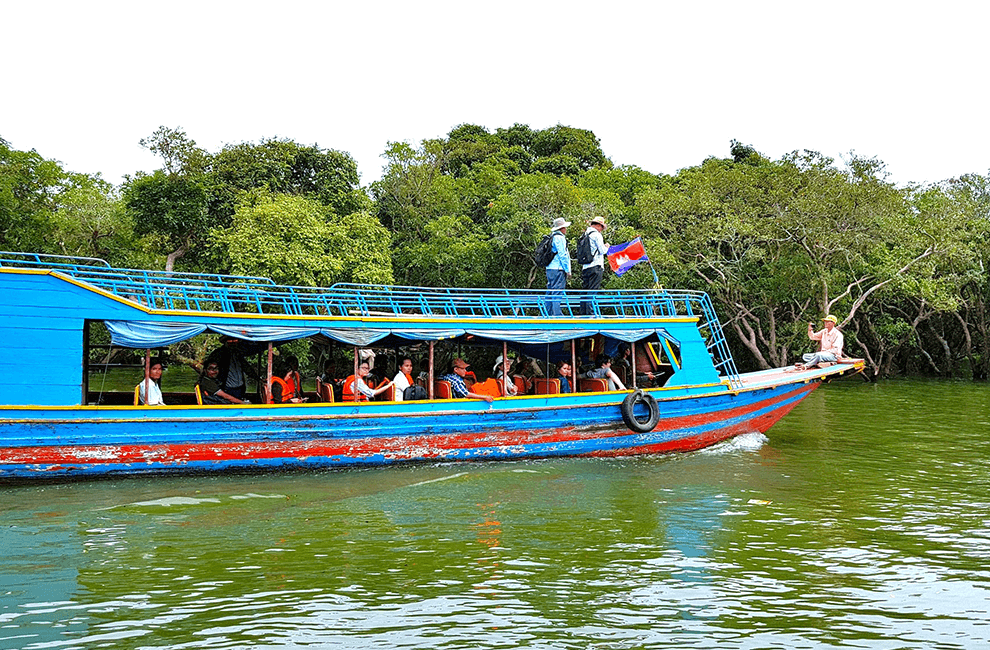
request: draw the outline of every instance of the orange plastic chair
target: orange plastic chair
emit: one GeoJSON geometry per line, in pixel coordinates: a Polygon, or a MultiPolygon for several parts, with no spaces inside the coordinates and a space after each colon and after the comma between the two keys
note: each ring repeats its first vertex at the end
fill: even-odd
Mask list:
{"type": "Polygon", "coordinates": [[[450,382],[442,380],[437,380],[434,384],[434,395],[435,399],[452,399],[452,388],[450,382]]]}
{"type": "Polygon", "coordinates": [[[583,378],[579,380],[579,388],[580,392],[604,392],[608,390],[608,385],[607,380],[600,378],[583,378]]]}
{"type": "Polygon", "coordinates": [[[546,378],[533,378],[534,393],[538,395],[555,394],[560,394],[560,380],[555,378],[550,379],[546,378]]]}

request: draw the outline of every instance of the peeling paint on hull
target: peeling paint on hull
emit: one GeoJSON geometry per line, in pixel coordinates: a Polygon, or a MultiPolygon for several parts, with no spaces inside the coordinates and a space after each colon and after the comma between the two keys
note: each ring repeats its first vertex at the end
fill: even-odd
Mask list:
{"type": "Polygon", "coordinates": [[[490,411],[475,402],[443,403],[444,412],[402,403],[376,409],[287,408],[274,411],[243,410],[228,417],[216,417],[217,411],[202,407],[174,410],[173,418],[151,408],[105,414],[88,409],[0,412],[0,480],[119,474],[380,465],[402,462],[516,459],[561,456],[616,456],[678,452],[702,448],[743,433],[767,430],[820,384],[816,381],[731,394],[725,393],[659,401],[662,418],[655,430],[640,435],[625,428],[613,393],[533,400],[530,409],[517,406],[526,402],[503,401],[490,411]]]}

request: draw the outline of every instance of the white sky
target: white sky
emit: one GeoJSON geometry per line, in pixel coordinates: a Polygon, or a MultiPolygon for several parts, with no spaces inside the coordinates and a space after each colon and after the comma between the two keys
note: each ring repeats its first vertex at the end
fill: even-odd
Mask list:
{"type": "Polygon", "coordinates": [[[990,170],[990,130],[987,126],[987,27],[990,23],[990,2],[974,1],[696,2],[567,2],[303,1],[52,1],[0,0],[0,136],[17,149],[33,149],[74,171],[99,173],[116,184],[122,175],[161,167],[159,160],[137,144],[161,125],[180,127],[202,147],[214,152],[225,144],[279,137],[349,152],[357,161],[363,184],[380,177],[386,142],[441,137],[457,124],[474,122],[492,130],[519,122],[538,129],[560,124],[593,130],[613,163],[637,165],[654,173],[672,173],[712,155],[726,157],[733,137],[774,158],[796,149],[814,149],[837,159],[851,151],[883,160],[896,184],[932,182],[969,172],[985,174],[990,170]]]}

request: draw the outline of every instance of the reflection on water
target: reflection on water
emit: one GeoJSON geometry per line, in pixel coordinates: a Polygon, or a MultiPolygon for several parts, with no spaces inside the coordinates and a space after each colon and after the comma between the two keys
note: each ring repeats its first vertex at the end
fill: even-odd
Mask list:
{"type": "Polygon", "coordinates": [[[990,644],[990,471],[990,401],[986,385],[924,382],[868,384],[844,381],[818,390],[768,434],[744,436],[705,451],[668,457],[444,465],[262,476],[151,478],[1,489],[0,648],[442,647],[659,648],[985,647],[990,644]]]}

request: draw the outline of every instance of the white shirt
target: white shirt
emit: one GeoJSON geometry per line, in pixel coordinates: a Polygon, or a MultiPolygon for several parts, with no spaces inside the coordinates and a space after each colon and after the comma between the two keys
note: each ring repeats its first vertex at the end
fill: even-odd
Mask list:
{"type": "Polygon", "coordinates": [[[403,391],[410,386],[410,384],[405,374],[400,371],[396,375],[393,380],[394,388],[395,386],[394,395],[394,401],[403,401],[403,391]]]}
{"type": "Polygon", "coordinates": [[[150,401],[146,399],[145,390],[146,382],[142,381],[138,386],[141,405],[144,404],[152,406],[161,405],[165,405],[160,387],[154,380],[149,380],[147,383],[149,386],[150,401]]]}
{"type": "Polygon", "coordinates": [[[608,248],[605,244],[601,232],[593,226],[589,226],[586,231],[589,236],[593,257],[592,261],[588,264],[582,265],[582,269],[587,269],[594,266],[604,266],[604,257],[607,252],[608,248]]]}

